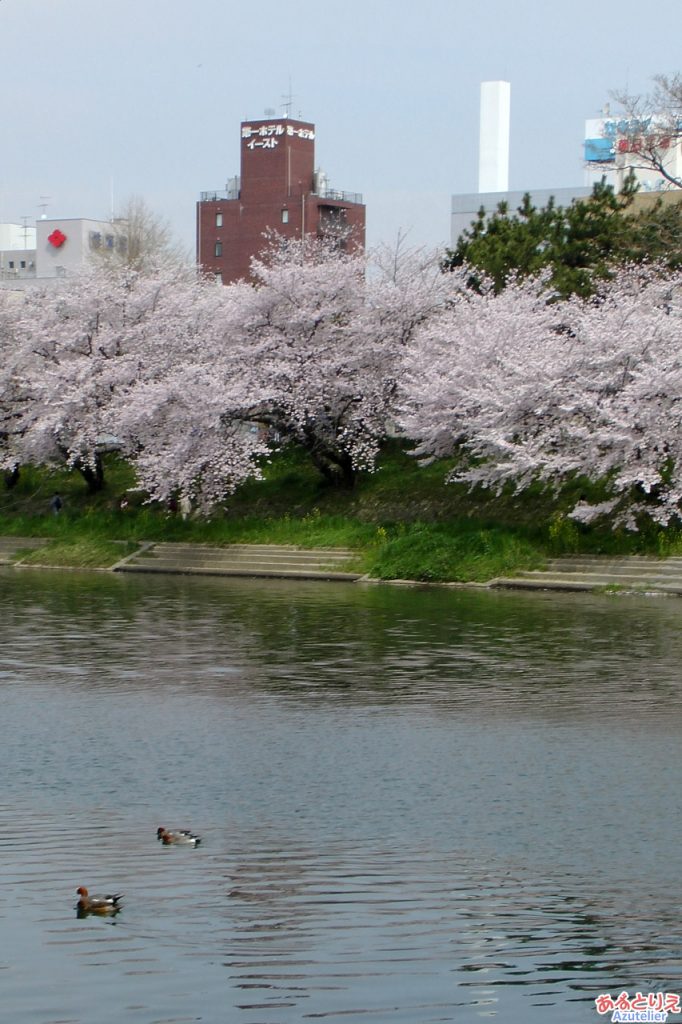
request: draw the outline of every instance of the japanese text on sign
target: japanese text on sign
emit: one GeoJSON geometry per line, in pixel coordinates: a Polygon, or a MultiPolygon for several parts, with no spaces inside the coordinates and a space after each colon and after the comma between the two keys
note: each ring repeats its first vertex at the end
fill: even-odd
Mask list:
{"type": "Polygon", "coordinates": [[[243,125],[241,131],[242,139],[248,140],[247,145],[249,149],[262,148],[276,148],[280,136],[296,137],[303,139],[314,140],[315,134],[313,129],[300,127],[284,123],[275,123],[255,126],[243,125]]]}

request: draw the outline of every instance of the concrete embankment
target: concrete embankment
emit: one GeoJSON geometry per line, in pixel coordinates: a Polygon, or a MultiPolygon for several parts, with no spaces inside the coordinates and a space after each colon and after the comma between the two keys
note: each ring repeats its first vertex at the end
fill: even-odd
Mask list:
{"type": "Polygon", "coordinates": [[[663,593],[682,596],[682,557],[658,558],[643,556],[573,556],[561,558],[550,559],[543,570],[523,572],[514,577],[492,580],[490,586],[521,589],[552,589],[570,591],[590,591],[609,590],[639,593],[663,593]]]}
{"type": "Polygon", "coordinates": [[[0,536],[0,566],[5,565],[15,565],[20,564],[22,553],[31,551],[43,546],[49,542],[45,539],[39,538],[30,538],[10,536],[0,536]]]}
{"type": "Polygon", "coordinates": [[[256,545],[234,544],[223,547],[214,547],[198,544],[157,543],[148,545],[113,566],[115,572],[176,573],[198,575],[213,575],[335,580],[352,582],[360,578],[361,573],[352,571],[354,552],[348,549],[302,549],[287,545],[256,545]]]}
{"type": "MultiPolygon", "coordinates": [[[[219,547],[200,544],[165,543],[144,543],[132,554],[109,567],[110,571],[123,572],[282,578],[355,582],[365,578],[355,567],[356,553],[349,549],[305,549],[288,545],[235,544],[219,547]]],[[[549,560],[542,570],[522,572],[513,577],[498,578],[476,585],[481,587],[599,592],[655,593],[682,596],[682,557],[658,558],[642,556],[573,556],[549,560]]],[[[29,568],[22,560],[23,553],[48,544],[44,538],[0,537],[0,565],[29,568]]],[[[47,551],[41,567],[50,567],[47,551]]],[[[393,582],[411,584],[406,580],[393,582]]]]}

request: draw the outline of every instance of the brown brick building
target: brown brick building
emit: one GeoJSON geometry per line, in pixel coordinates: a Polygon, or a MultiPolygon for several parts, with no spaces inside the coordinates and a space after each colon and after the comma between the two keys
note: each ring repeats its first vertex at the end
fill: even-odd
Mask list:
{"type": "Polygon", "coordinates": [[[197,207],[197,261],[205,270],[216,275],[225,283],[249,277],[250,258],[261,251],[265,243],[264,233],[272,229],[286,237],[323,234],[330,229],[342,226],[350,229],[349,244],[365,247],[365,209],[361,195],[335,191],[328,188],[325,174],[315,170],[315,125],[303,121],[275,117],[270,119],[243,122],[241,126],[241,176],[230,180],[224,192],[202,192],[197,207]]]}

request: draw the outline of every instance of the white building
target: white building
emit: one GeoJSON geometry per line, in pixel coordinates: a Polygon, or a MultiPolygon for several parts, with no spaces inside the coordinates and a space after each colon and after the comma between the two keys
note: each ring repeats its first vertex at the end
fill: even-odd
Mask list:
{"type": "Polygon", "coordinates": [[[663,125],[658,131],[655,118],[630,119],[607,116],[585,121],[584,158],[589,179],[593,182],[604,176],[616,191],[620,191],[629,172],[633,170],[641,192],[659,192],[676,188],[666,178],[652,167],[647,167],[639,154],[654,136],[660,143],[656,149],[656,154],[669,174],[678,180],[682,179],[682,139],[668,139],[663,125]]]}
{"type": "Polygon", "coordinates": [[[0,224],[0,281],[11,279],[35,277],[35,261],[36,231],[35,227],[13,223],[0,224]]]}
{"type": "Polygon", "coordinates": [[[102,221],[84,218],[44,218],[37,221],[35,229],[13,224],[0,224],[0,287],[26,287],[35,282],[65,277],[78,271],[88,259],[98,252],[112,251],[126,245],[127,240],[121,230],[121,222],[102,221]]]}
{"type": "Polygon", "coordinates": [[[64,277],[78,270],[95,252],[112,251],[122,238],[114,224],[85,218],[73,218],[69,219],[41,219],[36,223],[36,278],[64,277]]]}
{"type": "Polygon", "coordinates": [[[0,224],[0,251],[27,250],[35,248],[36,229],[27,225],[22,225],[14,223],[0,224]]]}

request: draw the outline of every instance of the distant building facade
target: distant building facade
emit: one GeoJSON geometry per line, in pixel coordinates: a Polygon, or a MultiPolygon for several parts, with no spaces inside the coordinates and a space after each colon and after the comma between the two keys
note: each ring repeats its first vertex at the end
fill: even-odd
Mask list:
{"type": "Polygon", "coordinates": [[[83,218],[71,218],[51,219],[44,218],[38,220],[34,229],[14,224],[0,224],[0,287],[26,287],[35,282],[66,277],[76,272],[97,252],[107,253],[126,246],[125,222],[102,221],[83,218]]]}
{"type": "Polygon", "coordinates": [[[661,192],[675,189],[674,185],[654,168],[645,166],[640,154],[650,143],[652,136],[656,141],[656,155],[670,175],[678,180],[682,179],[682,139],[666,137],[665,128],[657,128],[657,119],[651,117],[627,119],[607,116],[585,120],[584,159],[588,174],[592,180],[599,180],[603,175],[617,192],[622,189],[626,176],[633,171],[641,192],[661,192]]]}
{"type": "MultiPolygon", "coordinates": [[[[506,186],[509,155],[509,125],[510,103],[509,84],[505,82],[484,82],[481,86],[479,157],[479,192],[452,195],[450,235],[453,248],[463,232],[471,228],[482,207],[490,217],[502,202],[507,202],[510,217],[516,213],[526,193],[530,194],[532,204],[537,208],[544,208],[552,197],[557,207],[566,207],[590,195],[595,183],[603,179],[617,192],[621,190],[628,172],[633,169],[640,191],[633,204],[633,210],[647,207],[643,196],[649,193],[680,192],[656,170],[639,166],[638,132],[643,140],[656,132],[656,118],[647,118],[639,122],[627,121],[607,116],[586,120],[583,149],[584,171],[584,186],[508,191],[506,186]]],[[[667,140],[664,132],[660,132],[660,153],[667,171],[675,178],[682,179],[682,140],[667,140]]]]}
{"type": "Polygon", "coordinates": [[[241,124],[241,175],[230,180],[223,192],[202,192],[197,207],[197,263],[225,284],[249,277],[251,259],[266,246],[266,233],[274,231],[286,238],[300,238],[306,235],[320,236],[341,229],[348,229],[348,245],[363,248],[365,243],[365,209],[361,195],[331,190],[324,172],[315,169],[315,125],[288,117],[246,121],[241,124]]]}
{"type": "Polygon", "coordinates": [[[0,224],[0,283],[4,280],[15,280],[35,277],[35,267],[36,231],[35,227],[13,223],[0,224]]]}

